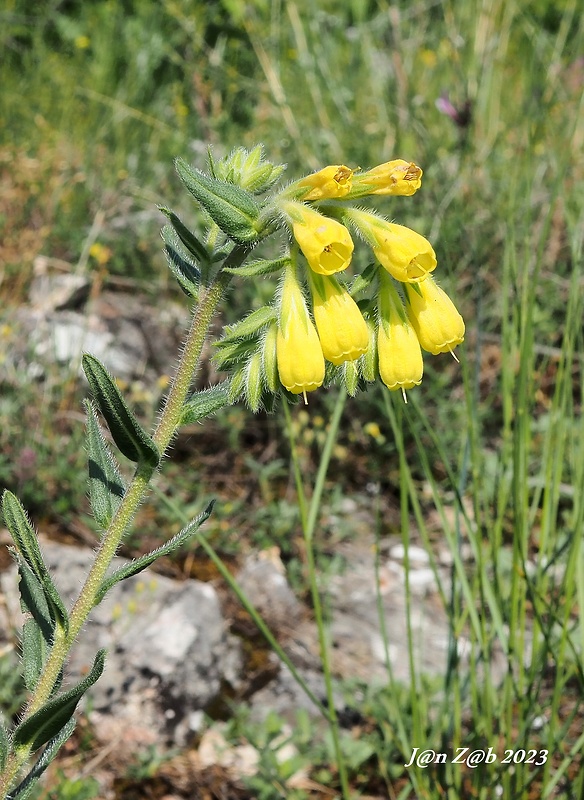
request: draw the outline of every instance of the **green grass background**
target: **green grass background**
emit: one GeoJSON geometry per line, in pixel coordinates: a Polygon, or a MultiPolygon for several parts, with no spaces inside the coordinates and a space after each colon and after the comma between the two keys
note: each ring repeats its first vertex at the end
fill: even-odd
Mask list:
{"type": "MultiPolygon", "coordinates": [[[[430,686],[411,663],[414,679],[408,691],[392,683],[366,707],[378,724],[367,759],[355,756],[351,774],[355,789],[384,791],[387,797],[574,798],[584,796],[582,710],[584,625],[578,613],[584,598],[584,567],[581,543],[584,520],[584,424],[582,420],[584,173],[584,31],[578,0],[486,0],[415,2],[307,0],[222,0],[97,0],[93,2],[4,0],[0,12],[1,91],[0,146],[0,301],[5,311],[23,301],[38,253],[69,262],[72,269],[129,277],[146,291],[168,285],[160,249],[158,202],[168,204],[196,225],[197,215],[175,176],[171,160],[179,155],[204,168],[207,145],[218,155],[263,141],[269,159],[286,162],[291,179],[333,162],[364,168],[401,156],[424,167],[423,188],[414,198],[397,198],[381,210],[430,238],[437,252],[439,278],[465,316],[468,330],[459,368],[443,359],[428,360],[427,374],[406,407],[381,389],[349,402],[351,437],[339,440],[339,447],[367,449],[366,423],[377,422],[382,433],[367,464],[373,478],[402,502],[401,534],[407,541],[411,524],[430,543],[425,521],[430,504],[443,516],[444,536],[453,555],[453,592],[443,594],[454,639],[463,630],[471,642],[471,669],[466,671],[453,655],[440,687],[430,686]],[[405,773],[398,766],[419,743],[441,750],[457,746],[546,747],[551,757],[542,769],[496,767],[464,772],[451,765],[405,773]],[[486,665],[494,648],[501,648],[509,665],[503,685],[495,684],[486,665]],[[459,557],[461,541],[470,543],[475,561],[470,570],[459,557]],[[110,250],[102,266],[88,253],[95,242],[110,250]],[[438,98],[447,98],[458,111],[456,120],[438,109],[438,98]]],[[[19,493],[37,519],[70,521],[83,505],[85,489],[77,480],[82,432],[62,420],[79,399],[75,388],[58,374],[42,390],[26,381],[3,380],[0,362],[0,481],[19,493]],[[35,427],[35,469],[30,475],[23,461],[22,418],[35,427]]],[[[265,504],[247,521],[245,508],[224,504],[213,533],[224,536],[232,511],[249,529],[264,531],[255,545],[270,542],[267,532],[284,519],[282,547],[295,515],[275,497],[272,482],[287,466],[283,460],[270,469],[252,460],[265,504]]],[[[247,412],[235,408],[225,420],[224,445],[239,451],[246,443],[247,412]]],[[[336,468],[341,492],[350,490],[351,459],[340,457],[336,468]]],[[[248,287],[237,292],[241,314],[257,301],[248,287]]],[[[263,418],[268,437],[284,439],[280,422],[263,418]]],[[[256,796],[282,797],[267,777],[256,796]]],[[[318,443],[322,424],[304,422],[318,443]]],[[[318,407],[326,418],[331,402],[325,398],[318,407]]],[[[169,483],[181,477],[169,464],[169,483]]]]}

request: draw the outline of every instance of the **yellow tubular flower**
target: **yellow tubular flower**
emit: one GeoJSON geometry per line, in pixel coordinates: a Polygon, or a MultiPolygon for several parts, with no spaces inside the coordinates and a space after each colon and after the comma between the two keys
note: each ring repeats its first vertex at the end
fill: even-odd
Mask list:
{"type": "Polygon", "coordinates": [[[310,266],[315,272],[324,275],[330,275],[345,269],[351,262],[354,245],[348,230],[339,222],[323,215],[301,203],[289,201],[282,204],[282,209],[291,221],[294,237],[310,266]]]}
{"type": "Polygon", "coordinates": [[[421,349],[416,333],[409,321],[402,303],[395,289],[388,278],[380,284],[379,307],[380,321],[377,338],[378,360],[380,377],[389,390],[408,390],[421,383],[423,372],[423,361],[421,349]]]}
{"type": "Polygon", "coordinates": [[[316,329],[309,315],[301,289],[296,279],[295,266],[291,263],[287,268],[282,289],[279,324],[276,342],[276,353],[278,372],[280,380],[287,390],[295,394],[304,394],[321,386],[324,380],[325,364],[321,346],[316,329]]]}
{"type": "Polygon", "coordinates": [[[465,328],[464,320],[449,297],[435,282],[430,276],[413,287],[407,287],[407,297],[408,301],[407,310],[408,316],[417,334],[420,343],[423,349],[433,354],[451,351],[464,340],[465,328]]]}
{"type": "Polygon", "coordinates": [[[336,278],[313,274],[309,275],[313,304],[314,317],[323,353],[326,359],[335,365],[339,365],[347,361],[354,361],[366,352],[369,344],[369,335],[367,326],[358,306],[345,288],[340,285],[336,278]]]}
{"type": "Polygon", "coordinates": [[[313,201],[340,198],[348,194],[351,189],[353,170],[343,165],[330,165],[294,183],[291,189],[297,197],[303,201],[313,201]]]}
{"type": "Polygon", "coordinates": [[[404,226],[389,222],[371,213],[355,209],[347,209],[346,214],[354,223],[364,237],[370,244],[377,259],[393,278],[404,283],[423,281],[436,267],[437,262],[435,253],[430,243],[423,236],[404,226]]]}
{"type": "Polygon", "coordinates": [[[382,164],[364,173],[354,176],[354,189],[349,196],[377,195],[392,196],[411,196],[420,188],[423,170],[414,163],[401,159],[397,159],[382,164]]]}

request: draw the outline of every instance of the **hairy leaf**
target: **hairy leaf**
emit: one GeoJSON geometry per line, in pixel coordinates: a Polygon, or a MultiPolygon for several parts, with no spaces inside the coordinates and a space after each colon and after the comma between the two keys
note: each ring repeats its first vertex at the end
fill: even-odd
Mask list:
{"type": "Polygon", "coordinates": [[[82,365],[96,402],[107,423],[115,443],[121,452],[133,462],[147,464],[153,467],[157,466],[160,459],[159,451],[152,439],[142,428],[123,398],[114,380],[98,359],[91,355],[85,354],[82,359],[82,365]]]}
{"type": "Polygon", "coordinates": [[[165,244],[165,253],[168,265],[171,271],[185,294],[194,299],[198,298],[200,279],[201,275],[199,270],[192,260],[181,245],[179,238],[171,226],[165,225],[162,229],[161,234],[165,244]]]}
{"type": "Polygon", "coordinates": [[[47,654],[47,641],[40,627],[34,618],[28,618],[23,625],[21,646],[22,650],[23,675],[26,687],[30,692],[34,689],[40,676],[47,654]]]}
{"type": "Polygon", "coordinates": [[[251,194],[240,187],[217,179],[192,168],[183,160],[179,158],[175,163],[179,176],[188,190],[209,214],[218,227],[234,241],[243,244],[251,242],[258,239],[258,232],[255,225],[259,215],[259,207],[251,194]]]}
{"type": "Polygon", "coordinates": [[[160,211],[168,218],[171,225],[182,243],[198,262],[204,264],[208,262],[210,255],[203,243],[199,241],[195,234],[187,228],[176,214],[166,207],[159,206],[160,211]]]}
{"type": "Polygon", "coordinates": [[[29,747],[34,751],[55,737],[58,737],[65,725],[67,725],[72,717],[79,701],[83,695],[99,678],[103,672],[105,661],[105,650],[101,648],[96,655],[92,669],[82,681],[70,690],[49,700],[37,711],[17,726],[14,732],[13,739],[15,747],[29,747]]]}
{"type": "Polygon", "coordinates": [[[38,543],[37,536],[30,522],[24,509],[14,494],[6,489],[2,498],[2,510],[6,524],[14,540],[22,560],[36,578],[44,595],[49,614],[53,624],[57,624],[66,631],[68,626],[68,616],[64,605],[45,564],[38,543]]]}
{"type": "Polygon", "coordinates": [[[99,604],[109,590],[117,583],[140,572],[149,566],[160,557],[168,555],[185,543],[200,527],[208,518],[212,512],[214,501],[212,501],[202,513],[188,524],[177,534],[167,542],[158,548],[134,560],[118,569],[110,576],[103,581],[96,595],[95,605],[99,604]]]}
{"type": "Polygon", "coordinates": [[[19,587],[23,611],[30,613],[38,626],[43,637],[47,643],[52,643],[55,623],[51,615],[47,597],[38,578],[23,559],[17,554],[20,578],[19,587]]]}
{"type": "Polygon", "coordinates": [[[93,404],[88,401],[84,401],[87,417],[87,440],[90,503],[95,519],[103,528],[107,528],[119,505],[120,501],[124,494],[125,488],[116,463],[101,430],[93,404]]]}
{"type": "Polygon", "coordinates": [[[60,749],[73,733],[76,723],[75,719],[71,718],[57,735],[50,740],[35,764],[31,770],[21,782],[8,796],[6,800],[25,800],[33,789],[40,777],[57,755],[60,749]]]}
{"type": "Polygon", "coordinates": [[[289,261],[289,256],[271,260],[260,259],[237,267],[225,267],[225,271],[231,274],[246,277],[254,277],[269,274],[283,269],[289,261]]]}
{"type": "Polygon", "coordinates": [[[250,336],[277,319],[277,312],[273,306],[262,306],[249,314],[238,323],[225,327],[221,342],[227,342],[250,336]]]}
{"type": "Polygon", "coordinates": [[[229,381],[225,381],[221,383],[202,391],[197,392],[191,395],[184,405],[181,417],[181,425],[192,424],[218,411],[222,408],[229,404],[229,381]]]}

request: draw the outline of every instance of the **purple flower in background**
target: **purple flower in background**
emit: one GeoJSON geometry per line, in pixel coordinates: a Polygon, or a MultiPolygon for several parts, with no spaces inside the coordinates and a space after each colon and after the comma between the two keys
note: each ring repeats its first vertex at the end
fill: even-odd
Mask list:
{"type": "Polygon", "coordinates": [[[466,129],[470,124],[472,116],[472,105],[471,101],[467,99],[459,108],[453,105],[449,98],[447,93],[443,93],[435,102],[436,108],[442,113],[450,117],[459,128],[466,129]]]}

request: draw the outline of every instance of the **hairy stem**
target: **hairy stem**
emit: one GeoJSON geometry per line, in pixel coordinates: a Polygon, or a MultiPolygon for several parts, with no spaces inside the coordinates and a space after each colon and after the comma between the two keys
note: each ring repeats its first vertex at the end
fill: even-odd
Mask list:
{"type": "MultiPolygon", "coordinates": [[[[21,721],[26,719],[43,706],[50,697],[72,646],[95,604],[97,593],[121,541],[147,492],[155,468],[145,465],[139,465],[111,522],[103,537],[85,582],[71,611],[67,634],[59,629],[39,680],[31,697],[21,721]]],[[[231,276],[221,269],[212,283],[202,291],[198,304],[193,314],[188,335],[157,426],[153,438],[161,453],[165,453],[180,423],[182,410],[198,365],[211,322],[231,276]]],[[[30,747],[20,747],[10,755],[0,776],[0,799],[4,800],[20,771],[31,755],[30,747]]],[[[250,246],[236,246],[227,258],[223,266],[236,266],[242,263],[250,252],[250,246]]]]}

